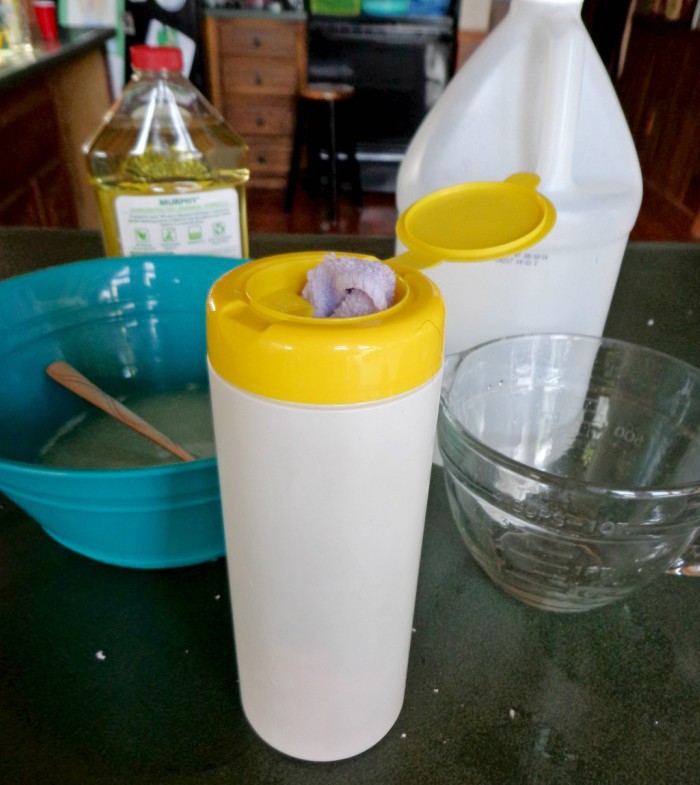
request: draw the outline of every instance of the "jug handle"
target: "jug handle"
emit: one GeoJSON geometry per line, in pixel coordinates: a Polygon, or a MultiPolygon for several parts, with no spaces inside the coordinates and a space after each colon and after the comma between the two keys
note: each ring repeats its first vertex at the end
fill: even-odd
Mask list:
{"type": "Polygon", "coordinates": [[[536,171],[540,174],[544,188],[550,192],[570,187],[573,179],[572,170],[574,144],[580,106],[586,50],[586,35],[581,18],[570,13],[554,15],[547,25],[549,43],[547,67],[548,82],[545,86],[542,114],[542,127],[536,171]]]}

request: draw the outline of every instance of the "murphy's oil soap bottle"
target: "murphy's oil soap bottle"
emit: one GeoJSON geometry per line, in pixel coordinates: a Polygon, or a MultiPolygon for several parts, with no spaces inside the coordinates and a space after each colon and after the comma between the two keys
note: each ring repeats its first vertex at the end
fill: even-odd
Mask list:
{"type": "Polygon", "coordinates": [[[182,254],[245,257],[249,254],[245,187],[249,177],[246,143],[182,73],[183,59],[178,48],[138,45],[130,48],[133,77],[93,138],[85,147],[89,175],[97,196],[106,251],[109,256],[131,256],[145,254],[182,254]]]}
{"type": "Polygon", "coordinates": [[[554,229],[529,250],[487,262],[439,264],[425,271],[439,286],[446,305],[446,351],[452,352],[507,335],[536,332],[602,333],[628,238],[637,217],[642,197],[642,177],[633,140],[611,81],[581,20],[582,0],[511,0],[509,12],[456,74],[413,137],[399,171],[396,196],[399,214],[426,194],[457,183],[480,181],[501,181],[518,172],[533,172],[541,178],[537,189],[553,203],[557,214],[554,229]]]}

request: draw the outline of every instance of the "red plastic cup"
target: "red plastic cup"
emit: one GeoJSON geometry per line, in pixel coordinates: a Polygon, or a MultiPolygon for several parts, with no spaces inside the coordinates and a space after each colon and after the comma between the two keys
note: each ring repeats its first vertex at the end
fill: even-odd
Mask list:
{"type": "Polygon", "coordinates": [[[58,40],[58,32],[56,4],[55,0],[33,0],[33,5],[36,17],[42,37],[46,42],[54,42],[58,40]]]}

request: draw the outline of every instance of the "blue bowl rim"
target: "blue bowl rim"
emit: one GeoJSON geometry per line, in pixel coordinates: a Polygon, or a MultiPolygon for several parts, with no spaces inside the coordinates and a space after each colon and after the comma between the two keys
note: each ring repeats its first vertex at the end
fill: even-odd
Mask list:
{"type": "Polygon", "coordinates": [[[15,275],[10,276],[0,281],[0,291],[6,288],[10,288],[17,284],[25,283],[28,279],[48,277],[63,271],[80,268],[98,267],[107,263],[117,265],[127,263],[140,263],[157,260],[159,262],[166,261],[180,264],[185,263],[203,263],[212,262],[228,264],[231,269],[249,261],[250,258],[229,257],[205,255],[145,254],[126,257],[101,257],[54,264],[15,275]]]}
{"type": "MultiPolygon", "coordinates": [[[[0,466],[12,472],[20,473],[26,477],[57,478],[65,476],[77,480],[125,480],[135,477],[141,478],[156,477],[164,474],[192,472],[198,470],[208,470],[217,466],[216,456],[198,458],[193,461],[184,461],[162,464],[134,467],[107,469],[82,469],[47,466],[31,462],[17,461],[0,457],[0,466]]],[[[0,491],[3,483],[0,482],[0,491]]]]}

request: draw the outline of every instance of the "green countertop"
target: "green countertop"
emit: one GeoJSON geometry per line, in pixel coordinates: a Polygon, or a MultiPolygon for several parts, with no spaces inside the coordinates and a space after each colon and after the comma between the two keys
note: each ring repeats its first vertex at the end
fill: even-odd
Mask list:
{"type": "MultiPolygon", "coordinates": [[[[331,764],[302,763],[279,754],[258,739],[243,717],[238,696],[224,560],[171,571],[139,571],[110,567],[74,554],[48,538],[26,515],[5,500],[0,515],[0,782],[51,785],[218,785],[223,783],[304,785],[371,784],[382,785],[688,785],[698,781],[700,686],[700,581],[666,576],[624,602],[586,614],[556,615],[522,605],[493,586],[467,554],[449,514],[440,469],[434,468],[427,516],[405,703],[396,725],[378,745],[355,759],[331,764]]],[[[666,350],[700,366],[700,245],[630,244],[625,256],[606,333],[666,350]]],[[[48,264],[102,255],[98,233],[0,228],[0,278],[48,264]]],[[[251,237],[254,256],[311,247],[391,255],[392,239],[275,235],[251,237]]]]}

